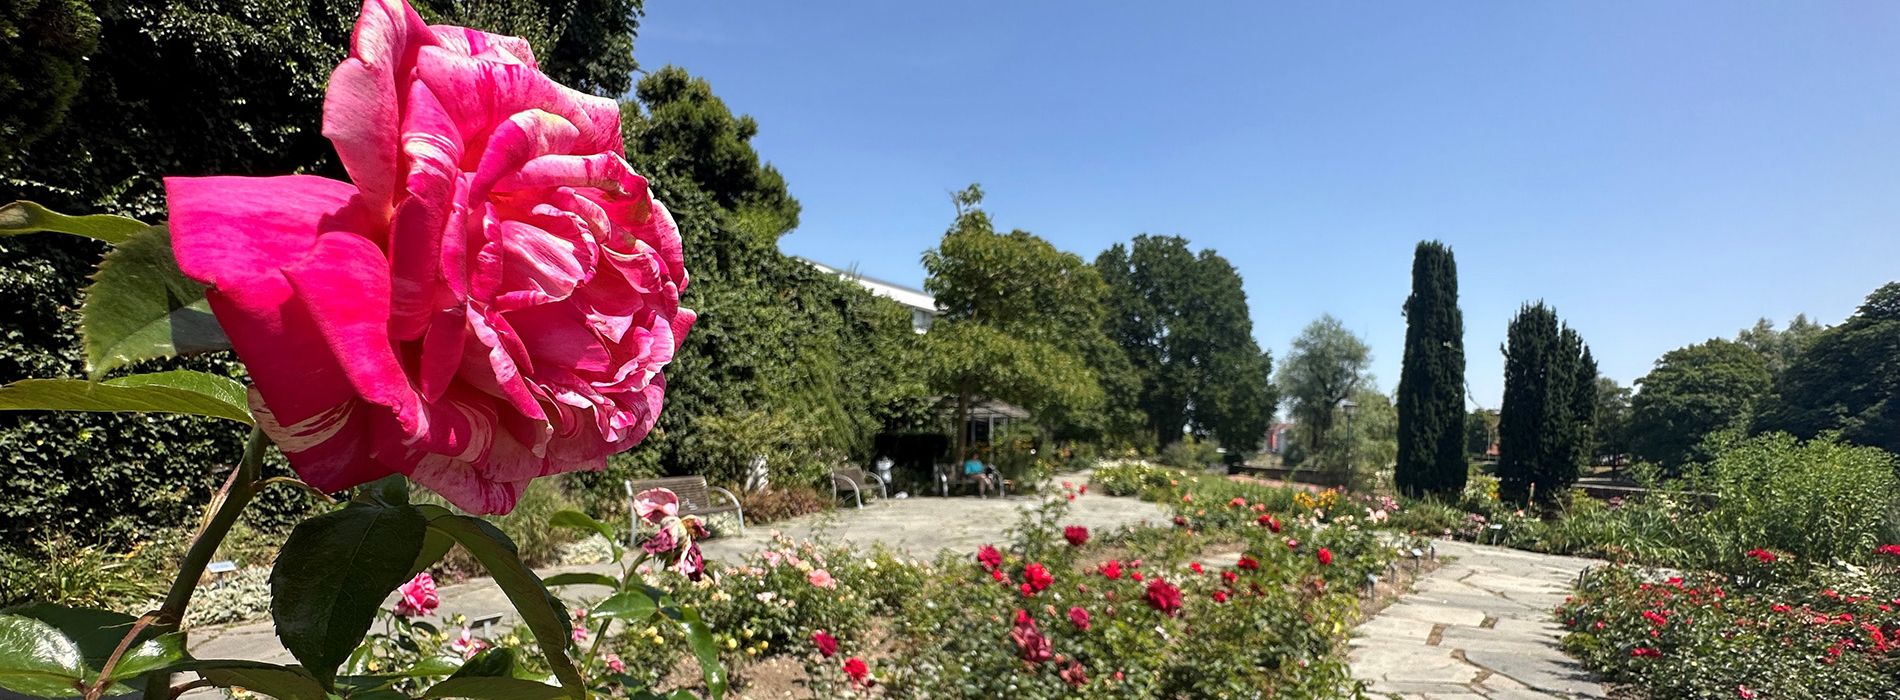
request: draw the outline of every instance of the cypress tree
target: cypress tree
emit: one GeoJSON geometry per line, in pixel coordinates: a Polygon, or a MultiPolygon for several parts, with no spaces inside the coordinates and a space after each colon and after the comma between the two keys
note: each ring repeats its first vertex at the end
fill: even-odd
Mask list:
{"type": "Polygon", "coordinates": [[[1452,250],[1438,241],[1426,241],[1416,247],[1412,276],[1412,291],[1404,306],[1407,329],[1401,377],[1397,392],[1398,446],[1395,481],[1402,492],[1415,496],[1430,493],[1449,495],[1462,491],[1466,478],[1466,463],[1463,450],[1464,424],[1464,359],[1462,343],[1462,313],[1458,306],[1456,268],[1452,250]]]}
{"type": "Polygon", "coordinates": [[[1521,502],[1526,498],[1531,484],[1535,482],[1540,450],[1539,439],[1548,429],[1545,411],[1548,365],[1559,341],[1555,314],[1541,303],[1524,306],[1509,323],[1505,347],[1505,386],[1498,429],[1500,494],[1505,500],[1521,502]]]}
{"type": "Polygon", "coordinates": [[[1506,356],[1506,385],[1499,426],[1500,456],[1498,469],[1501,496],[1508,501],[1525,502],[1534,494],[1537,501],[1549,503],[1575,482],[1594,407],[1595,362],[1576,331],[1560,324],[1554,311],[1540,302],[1524,306],[1511,322],[1504,351],[1506,356]]]}

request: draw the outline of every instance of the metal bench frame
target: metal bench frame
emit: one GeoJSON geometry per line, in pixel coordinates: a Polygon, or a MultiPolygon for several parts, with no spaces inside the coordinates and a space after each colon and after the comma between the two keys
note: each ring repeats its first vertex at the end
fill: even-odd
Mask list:
{"type": "Polygon", "coordinates": [[[665,488],[674,492],[679,499],[679,514],[702,516],[730,512],[737,513],[739,534],[744,535],[745,525],[742,503],[734,493],[726,489],[711,485],[701,476],[682,476],[638,481],[630,480],[623,482],[626,492],[631,527],[630,538],[638,534],[640,519],[634,508],[635,495],[642,491],[655,488],[665,488]],[[730,505],[712,505],[710,495],[715,492],[724,496],[730,505]]]}
{"type": "Polygon", "coordinates": [[[879,490],[879,498],[887,498],[887,487],[883,480],[874,474],[859,468],[835,469],[831,475],[831,483],[834,500],[841,499],[840,486],[849,487],[854,497],[857,508],[862,509],[862,487],[867,482],[876,484],[879,490]]]}

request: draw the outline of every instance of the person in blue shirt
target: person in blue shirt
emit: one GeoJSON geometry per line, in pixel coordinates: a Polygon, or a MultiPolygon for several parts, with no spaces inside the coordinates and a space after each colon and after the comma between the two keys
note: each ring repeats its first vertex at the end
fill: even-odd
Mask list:
{"type": "Polygon", "coordinates": [[[973,451],[966,455],[966,460],[963,464],[963,470],[966,476],[975,477],[978,485],[980,497],[987,497],[987,492],[991,485],[989,472],[985,464],[977,458],[977,453],[973,451]]]}

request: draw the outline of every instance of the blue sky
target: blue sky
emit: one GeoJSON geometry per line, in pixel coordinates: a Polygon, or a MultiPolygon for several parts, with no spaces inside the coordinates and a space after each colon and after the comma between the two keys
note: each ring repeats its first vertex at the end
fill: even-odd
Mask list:
{"type": "Polygon", "coordinates": [[[1606,374],[1627,385],[1667,350],[1802,312],[1837,323],[1872,289],[1900,275],[1900,3],[1721,2],[1453,3],[857,3],[651,0],[636,51],[644,67],[676,64],[707,78],[732,108],[759,119],[758,150],[784,173],[804,207],[801,227],[781,240],[782,250],[907,284],[922,284],[919,254],[938,240],[953,215],[947,191],[981,181],[999,227],[1026,229],[1086,258],[1139,233],[1179,234],[1230,259],[1244,276],[1257,339],[1279,359],[1301,327],[1322,313],[1335,314],[1370,343],[1381,388],[1397,385],[1411,252],[1421,238],[1450,242],[1459,262],[1470,381],[1477,404],[1496,408],[1502,387],[1501,343],[1508,318],[1526,300],[1545,299],[1590,342],[1606,374]]]}

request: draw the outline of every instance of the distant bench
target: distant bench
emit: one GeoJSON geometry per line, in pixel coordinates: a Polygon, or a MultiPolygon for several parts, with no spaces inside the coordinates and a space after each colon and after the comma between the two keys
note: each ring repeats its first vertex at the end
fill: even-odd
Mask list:
{"type": "Polygon", "coordinates": [[[729,512],[737,513],[739,534],[743,535],[745,526],[742,504],[737,496],[727,489],[709,485],[704,476],[682,476],[637,481],[631,480],[625,482],[632,532],[638,533],[640,518],[633,504],[637,494],[650,489],[663,488],[671,490],[679,499],[679,515],[705,516],[729,512]],[[713,504],[710,497],[715,492],[723,496],[726,502],[723,506],[713,504]]]}

